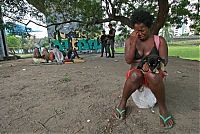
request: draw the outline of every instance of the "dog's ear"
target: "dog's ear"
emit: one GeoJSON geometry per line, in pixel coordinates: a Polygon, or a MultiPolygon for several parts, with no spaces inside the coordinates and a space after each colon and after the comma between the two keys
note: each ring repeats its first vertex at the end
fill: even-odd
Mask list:
{"type": "Polygon", "coordinates": [[[165,59],[163,59],[160,57],[159,57],[161,62],[164,64],[165,63],[165,59]]]}
{"type": "Polygon", "coordinates": [[[161,56],[160,58],[159,56],[157,59],[158,62],[161,62],[162,60],[161,56]]]}

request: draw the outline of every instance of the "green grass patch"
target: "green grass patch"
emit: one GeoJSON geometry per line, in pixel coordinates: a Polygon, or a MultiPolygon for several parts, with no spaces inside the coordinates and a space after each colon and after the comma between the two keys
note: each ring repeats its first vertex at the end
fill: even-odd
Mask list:
{"type": "Polygon", "coordinates": [[[70,77],[66,74],[63,79],[64,82],[70,82],[71,81],[70,77]]]}
{"type": "MultiPolygon", "coordinates": [[[[169,56],[176,56],[181,58],[184,59],[196,60],[200,61],[200,46],[196,46],[182,45],[169,45],[169,56]]],[[[116,53],[124,53],[124,48],[122,47],[118,48],[116,48],[116,53]]]]}
{"type": "Polygon", "coordinates": [[[200,56],[199,58],[200,54],[200,47],[198,46],[169,46],[169,56],[179,56],[181,58],[185,59],[196,60],[200,61],[200,56]]]}
{"type": "Polygon", "coordinates": [[[117,47],[116,49],[115,47],[115,52],[118,53],[124,53],[124,47],[117,47]]]}
{"type": "Polygon", "coordinates": [[[168,46],[180,46],[178,45],[183,46],[189,46],[196,45],[200,45],[200,40],[187,40],[183,41],[178,41],[170,42],[169,41],[168,46]]]}
{"type": "Polygon", "coordinates": [[[33,54],[17,54],[16,55],[21,57],[19,58],[24,58],[22,59],[27,58],[32,58],[33,56],[33,54]]]}

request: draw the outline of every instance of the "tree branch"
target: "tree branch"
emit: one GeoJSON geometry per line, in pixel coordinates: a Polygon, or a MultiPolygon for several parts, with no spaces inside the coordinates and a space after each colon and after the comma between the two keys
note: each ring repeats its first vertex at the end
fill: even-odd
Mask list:
{"type": "Polygon", "coordinates": [[[109,7],[109,2],[106,0],[105,0],[106,8],[106,12],[109,17],[111,13],[109,7]]]}
{"type": "Polygon", "coordinates": [[[5,17],[6,15],[6,17],[11,19],[15,21],[25,25],[26,27],[29,23],[33,23],[39,26],[46,28],[51,27],[49,26],[60,25],[65,24],[73,22],[84,23],[82,21],[76,20],[71,20],[58,23],[54,23],[47,25],[43,25],[34,21],[30,20],[26,23],[21,20],[17,20],[17,19],[11,17],[4,14],[5,17]]]}
{"type": "Polygon", "coordinates": [[[33,23],[39,26],[47,28],[47,26],[45,25],[40,24],[31,20],[30,20],[26,23],[21,20],[16,19],[5,14],[4,15],[4,16],[15,21],[25,25],[26,26],[30,23],[32,22],[33,23]]]}
{"type": "Polygon", "coordinates": [[[118,21],[119,21],[123,24],[129,26],[127,27],[133,28],[130,20],[128,17],[120,16],[115,16],[113,19],[113,20],[118,21]]]}

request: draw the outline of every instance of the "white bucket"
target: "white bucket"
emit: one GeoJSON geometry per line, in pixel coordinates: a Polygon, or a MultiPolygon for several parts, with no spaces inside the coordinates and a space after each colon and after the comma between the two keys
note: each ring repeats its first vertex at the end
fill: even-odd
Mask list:
{"type": "Polygon", "coordinates": [[[141,88],[137,90],[131,95],[133,100],[138,107],[141,108],[151,108],[155,106],[153,105],[155,105],[157,101],[154,95],[150,89],[148,87],[142,86],[141,88]]]}

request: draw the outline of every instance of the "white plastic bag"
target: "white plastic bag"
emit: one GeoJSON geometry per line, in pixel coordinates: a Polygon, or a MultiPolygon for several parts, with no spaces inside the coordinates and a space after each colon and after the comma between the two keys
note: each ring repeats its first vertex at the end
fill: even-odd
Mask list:
{"type": "Polygon", "coordinates": [[[153,105],[155,105],[157,101],[154,95],[148,87],[142,86],[141,88],[137,90],[131,95],[133,100],[138,107],[141,108],[151,108],[155,106],[153,105]]]}

